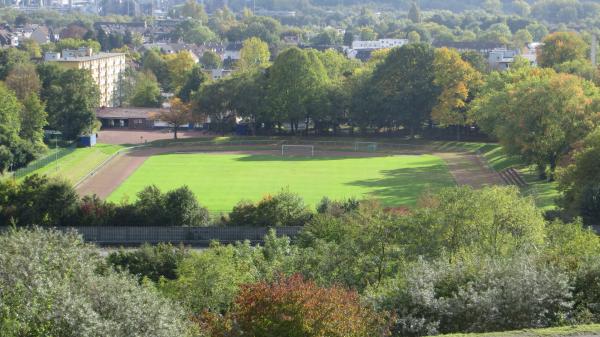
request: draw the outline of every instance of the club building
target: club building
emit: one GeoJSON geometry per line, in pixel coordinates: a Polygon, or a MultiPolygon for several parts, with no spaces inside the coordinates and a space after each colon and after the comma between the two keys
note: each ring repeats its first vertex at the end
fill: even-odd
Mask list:
{"type": "Polygon", "coordinates": [[[58,62],[63,67],[75,69],[88,69],[91,73],[93,79],[98,86],[100,93],[100,107],[112,107],[118,105],[118,97],[117,92],[119,79],[121,74],[126,67],[126,57],[124,53],[95,53],[89,48],[84,47],[76,50],[65,50],[61,53],[51,52],[45,54],[43,59],[47,62],[58,62]]]}
{"type": "Polygon", "coordinates": [[[151,129],[155,127],[163,126],[160,121],[156,120],[157,117],[161,112],[169,110],[164,108],[99,108],[96,113],[97,118],[101,121],[103,129],[112,128],[143,129],[151,129]]]}

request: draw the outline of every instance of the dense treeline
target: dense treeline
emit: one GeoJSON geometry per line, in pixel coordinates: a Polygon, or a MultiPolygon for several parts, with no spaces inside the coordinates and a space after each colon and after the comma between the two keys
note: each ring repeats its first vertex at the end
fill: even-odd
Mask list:
{"type": "MultiPolygon", "coordinates": [[[[116,265],[136,271],[141,279],[147,277],[156,279],[156,272],[151,269],[149,274],[138,269],[148,261],[159,261],[171,255],[181,261],[178,268],[169,270],[158,284],[160,290],[197,314],[200,325],[214,336],[243,334],[248,327],[231,323],[237,319],[249,319],[247,304],[252,306],[252,321],[290,327],[281,316],[270,314],[281,310],[311,327],[309,317],[322,309],[317,307],[287,311],[293,300],[282,297],[281,286],[291,296],[290,284],[298,283],[297,288],[306,287],[292,275],[300,275],[324,288],[341,286],[358,291],[366,310],[375,310],[387,324],[371,328],[370,332],[356,332],[357,336],[383,336],[388,328],[393,336],[416,336],[446,332],[471,332],[515,329],[597,321],[595,285],[587,281],[599,272],[595,260],[600,248],[597,235],[577,223],[547,222],[531,199],[520,197],[516,189],[494,187],[476,191],[469,188],[453,188],[423,197],[415,210],[404,214],[385,212],[375,204],[367,203],[347,208],[336,202],[330,207],[325,207],[309,221],[294,244],[271,233],[265,239],[264,247],[252,247],[243,243],[231,246],[216,245],[204,252],[197,253],[176,248],[145,248],[139,252],[116,252],[109,259],[116,265]]],[[[341,317],[329,317],[327,323],[337,322],[344,329],[352,326],[341,317]]],[[[281,330],[262,329],[263,336],[276,336],[281,330]]],[[[309,291],[299,296],[310,303],[311,296],[309,291]]]]}

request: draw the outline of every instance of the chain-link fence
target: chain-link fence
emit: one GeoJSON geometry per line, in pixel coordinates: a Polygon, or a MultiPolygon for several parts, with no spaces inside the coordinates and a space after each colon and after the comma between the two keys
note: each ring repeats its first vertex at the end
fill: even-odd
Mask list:
{"type": "Polygon", "coordinates": [[[67,147],[62,148],[54,150],[49,154],[30,163],[25,167],[23,167],[12,172],[13,177],[17,179],[25,176],[41,168],[50,164],[71,153],[76,150],[76,144],[73,143],[67,147]]]}
{"type": "MultiPolygon", "coordinates": [[[[152,227],[142,226],[138,227],[130,226],[119,227],[113,226],[80,226],[78,227],[59,227],[55,229],[62,231],[75,231],[83,237],[83,241],[106,246],[138,246],[146,243],[150,244],[167,243],[189,245],[199,247],[207,247],[213,240],[224,244],[247,241],[253,244],[262,243],[270,228],[266,227],[152,227]]],[[[274,227],[277,236],[287,236],[294,239],[303,227],[274,227]]],[[[0,228],[0,233],[11,228],[4,226],[0,228]]]]}

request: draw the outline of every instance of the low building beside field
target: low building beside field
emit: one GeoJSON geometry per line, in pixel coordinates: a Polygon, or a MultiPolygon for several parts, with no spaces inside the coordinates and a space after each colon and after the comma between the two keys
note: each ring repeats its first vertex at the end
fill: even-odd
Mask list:
{"type": "MultiPolygon", "coordinates": [[[[101,121],[103,129],[112,129],[116,128],[127,129],[145,129],[166,128],[170,127],[169,123],[160,120],[158,117],[162,112],[168,112],[168,106],[161,108],[131,107],[127,108],[99,108],[96,113],[96,117],[101,121]]],[[[206,123],[210,121],[206,119],[201,119],[194,124],[192,123],[179,126],[183,128],[200,128],[206,123]]]]}
{"type": "Polygon", "coordinates": [[[96,116],[102,122],[102,128],[117,128],[140,129],[151,129],[155,127],[155,122],[154,118],[164,111],[169,110],[162,108],[102,108],[97,110],[96,116]]]}

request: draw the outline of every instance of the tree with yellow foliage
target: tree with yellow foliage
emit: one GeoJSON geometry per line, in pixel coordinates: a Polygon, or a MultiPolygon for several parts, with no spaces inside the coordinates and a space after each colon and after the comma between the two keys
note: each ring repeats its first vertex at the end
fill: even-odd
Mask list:
{"type": "Polygon", "coordinates": [[[178,92],[179,90],[184,84],[187,78],[187,74],[191,71],[195,64],[195,63],[189,51],[183,50],[177,53],[164,55],[164,58],[166,62],[167,71],[169,76],[169,80],[170,88],[173,92],[178,92]]]}
{"type": "Polygon", "coordinates": [[[432,111],[432,119],[437,123],[447,126],[452,125],[456,126],[457,132],[457,139],[460,139],[460,128],[466,125],[468,121],[467,116],[467,104],[472,98],[474,92],[482,82],[482,77],[480,73],[471,66],[468,62],[464,61],[456,50],[445,48],[440,48],[435,51],[434,67],[435,71],[435,78],[434,83],[442,90],[432,111]]]}
{"type": "Polygon", "coordinates": [[[178,139],[177,134],[178,130],[181,126],[193,121],[193,117],[192,112],[191,105],[185,103],[178,98],[174,98],[170,100],[170,109],[162,112],[155,117],[155,118],[167,123],[170,125],[174,133],[174,139],[178,139]]]}
{"type": "Polygon", "coordinates": [[[270,53],[269,48],[267,43],[256,37],[252,37],[243,41],[243,46],[240,52],[240,59],[238,65],[241,70],[247,70],[261,68],[267,68],[269,65],[270,53]]]}

